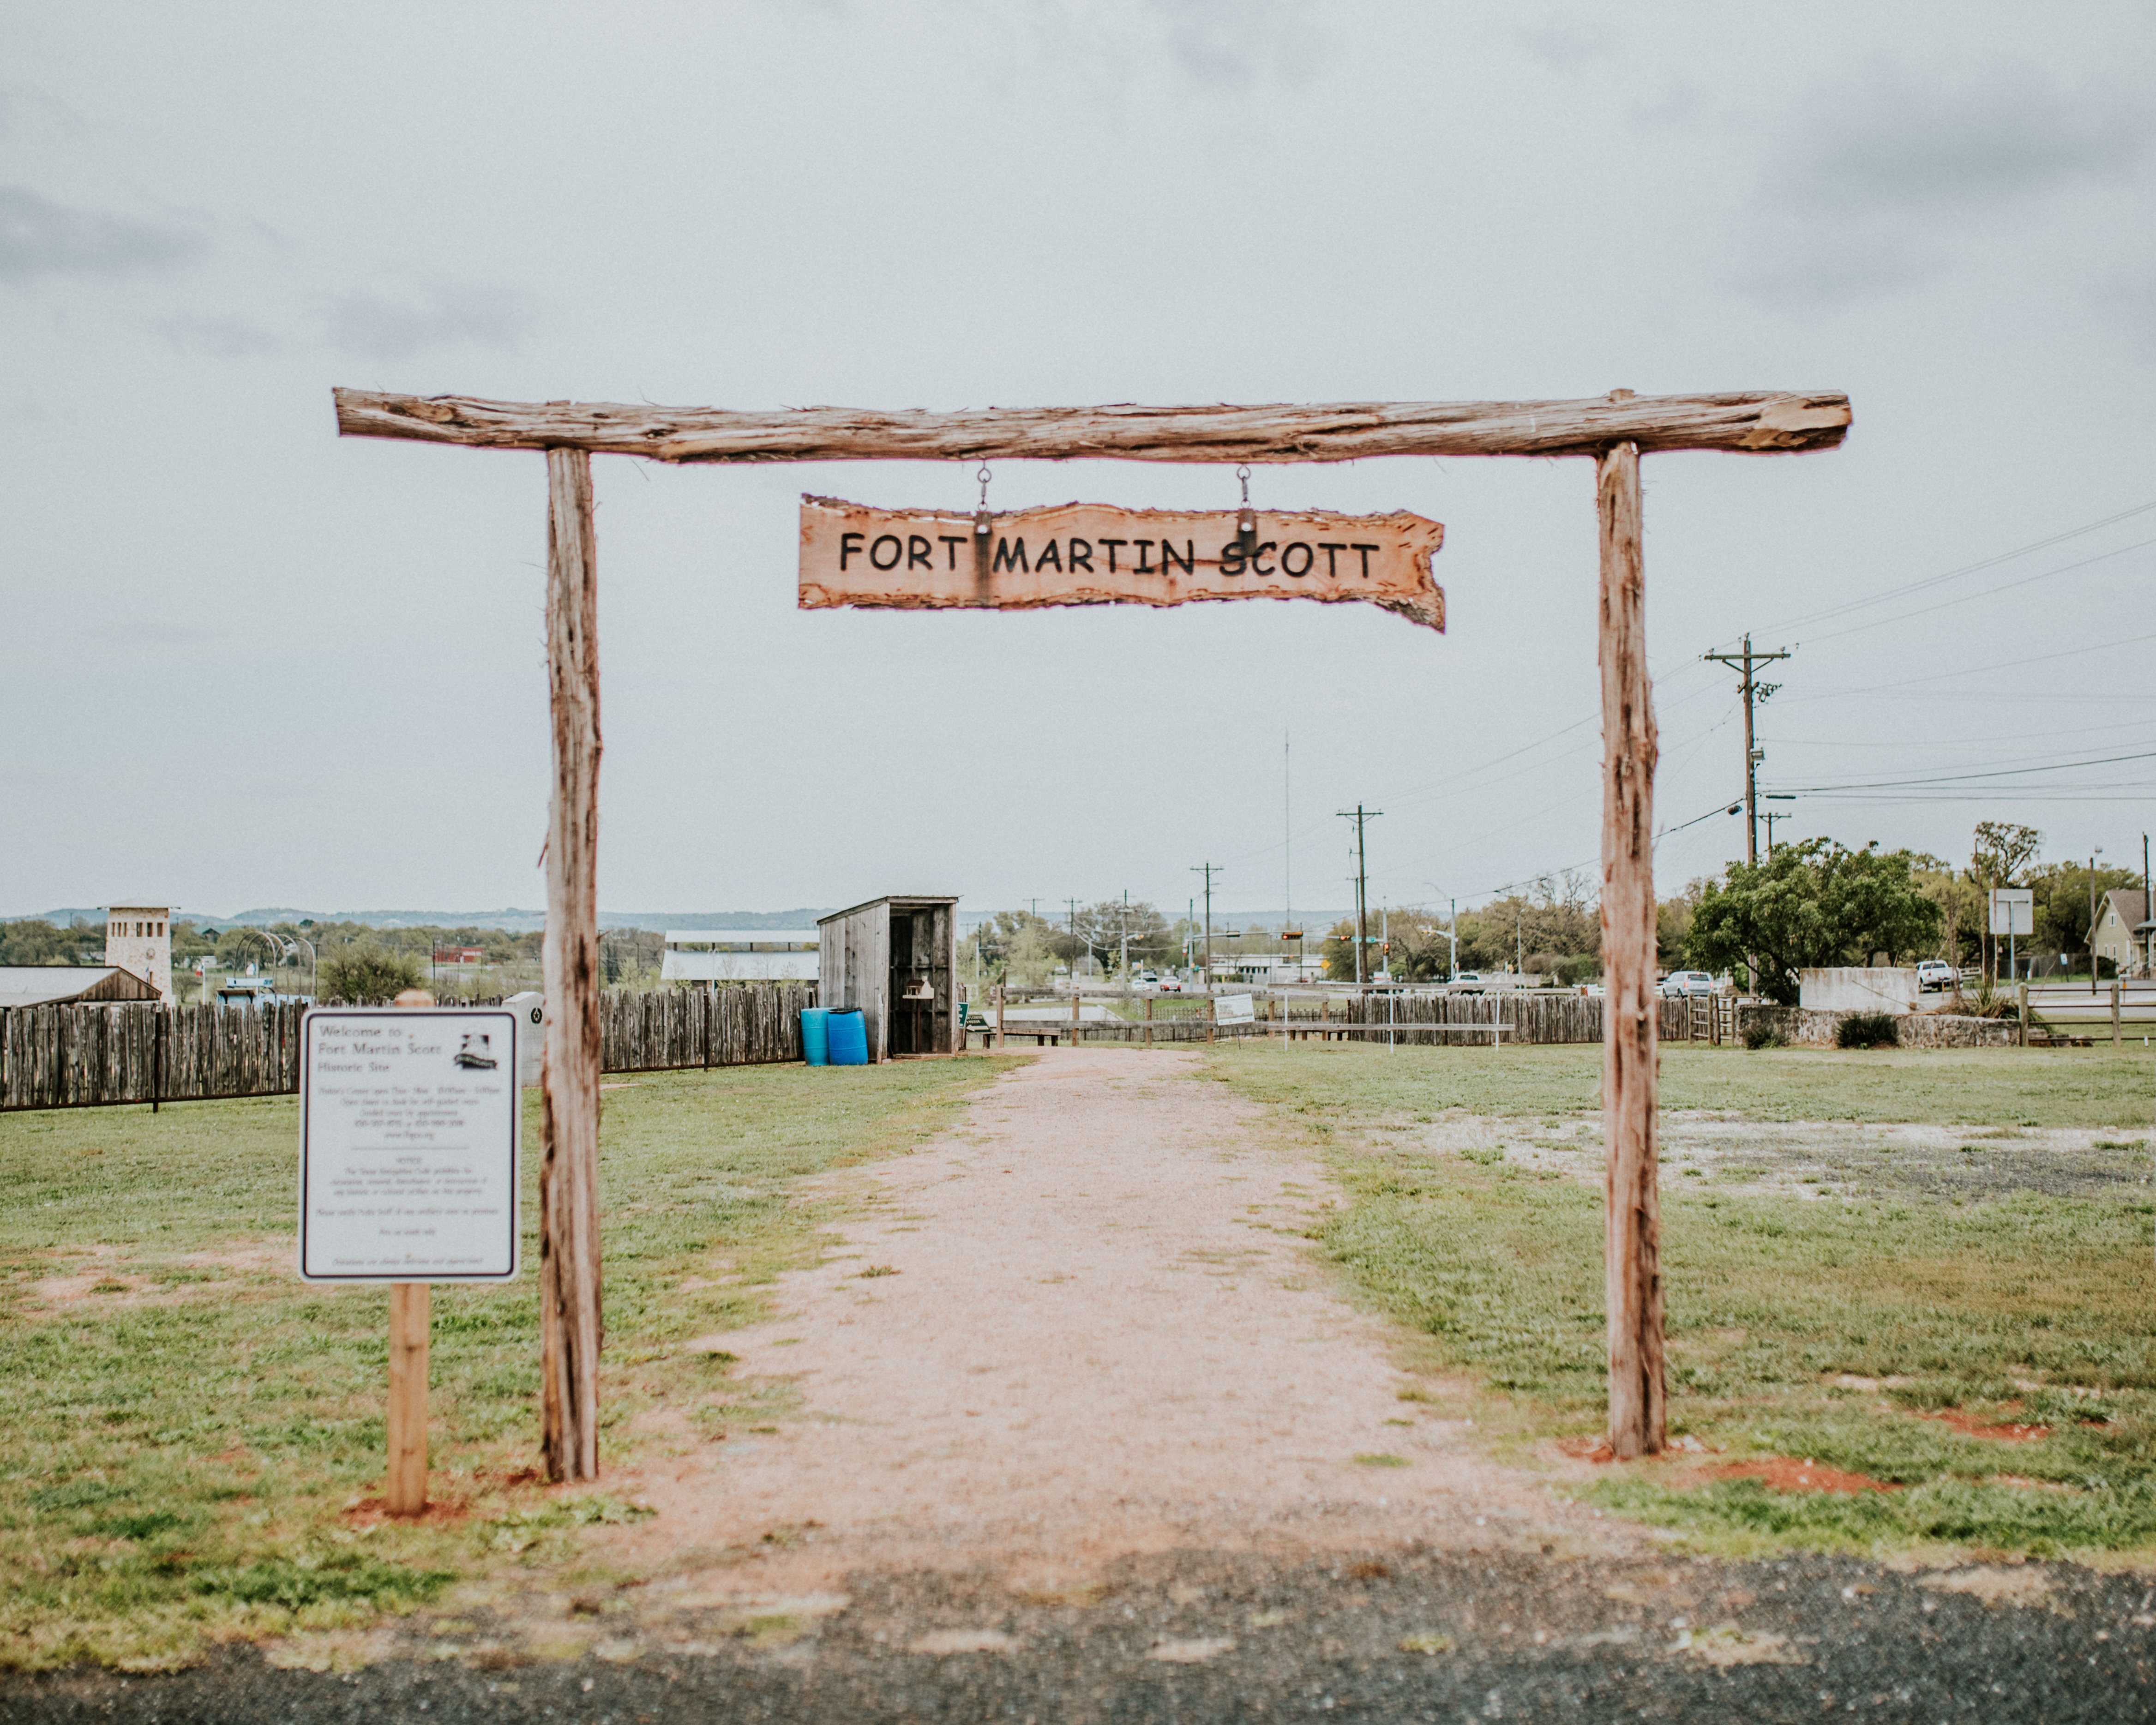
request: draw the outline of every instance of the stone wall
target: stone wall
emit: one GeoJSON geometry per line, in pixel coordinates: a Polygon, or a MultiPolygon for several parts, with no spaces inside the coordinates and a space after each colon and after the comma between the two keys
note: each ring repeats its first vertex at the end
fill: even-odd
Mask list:
{"type": "MultiPolygon", "coordinates": [[[[1908,1048],[2010,1047],[2019,1044],[2019,1027],[2014,1020],[1928,1014],[1908,1014],[1897,1017],[1897,1045],[1908,1048]]],[[[1855,1014],[1764,1005],[1743,1005],[1738,1008],[1738,1035],[1741,1040],[1748,1026],[1762,1022],[1775,1026],[1784,1042],[1793,1046],[1835,1047],[1840,1023],[1855,1014]]]]}

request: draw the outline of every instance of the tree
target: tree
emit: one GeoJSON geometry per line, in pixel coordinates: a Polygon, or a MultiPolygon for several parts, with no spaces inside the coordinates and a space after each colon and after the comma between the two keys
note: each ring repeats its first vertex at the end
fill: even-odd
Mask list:
{"type": "Polygon", "coordinates": [[[323,997],[352,1002],[375,1002],[392,999],[398,993],[423,986],[424,971],[418,961],[408,953],[394,952],[377,942],[368,942],[343,946],[321,959],[317,993],[323,997]]]}
{"type": "Polygon", "coordinates": [[[1705,886],[1686,939],[1691,963],[1707,970],[1731,969],[1752,957],[1758,960],[1758,987],[1780,1004],[1794,1005],[1799,1000],[1799,974],[1803,969],[1865,963],[1874,952],[1883,952],[1891,964],[1938,938],[1941,909],[1914,879],[1910,852],[1880,853],[1875,845],[1852,851],[1830,839],[1817,839],[1780,847],[1755,865],[1731,864],[1723,882],[1705,886]]]}
{"type": "Polygon", "coordinates": [[[1112,971],[1121,961],[1126,932],[1132,965],[1161,963],[1180,951],[1177,939],[1159,911],[1148,901],[1132,901],[1127,906],[1120,898],[1099,901],[1077,911],[1075,939],[1065,929],[1060,937],[1067,958],[1085,957],[1089,952],[1101,962],[1104,971],[1112,971]]]}
{"type": "Polygon", "coordinates": [[[1974,830],[1972,870],[1976,883],[1982,888],[2016,886],[2020,872],[2035,860],[2041,849],[2043,836],[2039,830],[2025,825],[1984,821],[1978,823],[1974,830]]]}
{"type": "Polygon", "coordinates": [[[1664,969],[1676,969],[1684,965],[1686,950],[1686,938],[1697,906],[1708,884],[1704,877],[1691,880],[1682,893],[1658,902],[1656,917],[1657,962],[1664,969]]]}
{"type": "Polygon", "coordinates": [[[2142,878],[2138,870],[2113,867],[2097,867],[2092,880],[2088,859],[2051,864],[2032,870],[2024,882],[2033,892],[2033,947],[2039,952],[2056,951],[2062,954],[2082,954],[2090,951],[2092,885],[2100,915],[2105,893],[2118,888],[2140,888],[2142,878]]]}

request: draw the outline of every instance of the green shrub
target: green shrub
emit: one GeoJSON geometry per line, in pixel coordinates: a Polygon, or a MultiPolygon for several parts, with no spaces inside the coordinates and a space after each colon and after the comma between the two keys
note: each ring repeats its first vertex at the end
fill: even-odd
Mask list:
{"type": "Polygon", "coordinates": [[[1755,1017],[1747,1023],[1743,1030],[1743,1042],[1747,1049],[1753,1050],[1785,1045],[1786,1039],[1779,1024],[1771,1020],[1755,1017]]]}
{"type": "Polygon", "coordinates": [[[319,998],[364,1003],[391,1000],[401,991],[423,987],[424,978],[418,960],[370,942],[339,948],[321,959],[316,992],[319,998]]]}
{"type": "Polygon", "coordinates": [[[1897,1021],[1893,1015],[1881,1013],[1856,1013],[1845,1017],[1837,1027],[1836,1047],[1845,1050],[1893,1047],[1899,1044],[1897,1021]]]}

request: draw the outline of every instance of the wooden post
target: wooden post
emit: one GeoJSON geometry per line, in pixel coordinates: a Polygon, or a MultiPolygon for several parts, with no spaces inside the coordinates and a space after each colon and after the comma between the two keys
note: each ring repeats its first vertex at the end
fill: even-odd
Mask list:
{"type": "Polygon", "coordinates": [[[390,1284],[388,1462],[383,1506],[390,1515],[418,1516],[426,1508],[427,1491],[430,1312],[430,1286],[425,1282],[401,1282],[390,1284]]]}
{"type": "Polygon", "coordinates": [[[1006,985],[997,984],[994,992],[995,1019],[993,1047],[999,1051],[1004,1047],[1004,1004],[1006,997],[1006,985]]]}
{"type": "Polygon", "coordinates": [[[1071,978],[1072,991],[1071,1000],[1070,1028],[1069,1038],[1070,1045],[1074,1048],[1078,1045],[1081,1001],[1075,970],[1071,978]]]}
{"type": "MultiPolygon", "coordinates": [[[[388,1351],[389,1375],[387,1416],[387,1467],[383,1497],[385,1510],[390,1514],[417,1516],[426,1508],[430,1324],[430,1286],[426,1282],[400,1282],[390,1284],[388,1351]]],[[[424,1009],[435,1005],[434,996],[424,989],[400,991],[392,1004],[403,1009],[424,1009]]]]}
{"type": "Polygon", "coordinates": [[[548,488],[547,640],[554,776],[547,840],[547,916],[543,949],[548,1031],[542,1078],[543,1149],[541,1177],[542,1429],[544,1471],[548,1480],[590,1480],[598,1477],[598,1368],[603,1339],[598,1183],[598,1084],[601,1062],[595,865],[600,736],[595,556],[589,454],[552,447],[547,452],[548,488]]]}
{"type": "Polygon", "coordinates": [[[1155,998],[1150,995],[1145,998],[1143,1015],[1146,1027],[1143,1033],[1144,1045],[1149,1047],[1152,1045],[1153,1037],[1152,1024],[1154,1016],[1155,998]]]}
{"type": "Polygon", "coordinates": [[[2029,990],[2026,983],[2017,983],[2018,1045],[2025,1049],[2029,1045],[2029,990]]]}
{"type": "Polygon", "coordinates": [[[1659,1269],[1656,1111],[1656,906],[1652,875],[1652,784],[1658,750],[1646,663],[1638,446],[1625,442],[1604,450],[1596,461],[1600,556],[1599,645],[1604,756],[1601,916],[1606,995],[1603,1082],[1606,1148],[1605,1260],[1610,1450],[1619,1459],[1660,1453],[1666,1440],[1663,1293],[1659,1269]]]}
{"type": "Polygon", "coordinates": [[[2110,995],[2110,1010],[2112,1046],[2117,1049],[2122,1046],[2122,1028],[2121,1017],[2122,992],[2120,982],[2115,978],[2112,985],[2110,995]]]}

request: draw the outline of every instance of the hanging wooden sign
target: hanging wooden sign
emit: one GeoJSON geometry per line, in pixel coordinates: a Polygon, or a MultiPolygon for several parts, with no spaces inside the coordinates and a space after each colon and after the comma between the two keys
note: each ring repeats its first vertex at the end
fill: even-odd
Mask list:
{"type": "Polygon", "coordinates": [[[1442,525],[1406,511],[1373,515],[1270,511],[1142,511],[1077,503],[994,515],[879,509],[804,495],[801,513],[799,607],[1023,608],[1088,603],[1171,605],[1198,601],[1261,598],[1369,602],[1442,631],[1445,599],[1432,575],[1432,557],[1443,542],[1442,525]]]}

